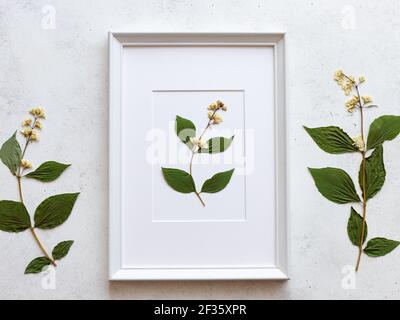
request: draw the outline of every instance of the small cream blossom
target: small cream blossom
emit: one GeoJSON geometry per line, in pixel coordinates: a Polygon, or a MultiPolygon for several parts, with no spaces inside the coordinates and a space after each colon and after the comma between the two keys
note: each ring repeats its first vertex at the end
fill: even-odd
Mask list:
{"type": "Polygon", "coordinates": [[[354,143],[352,144],[355,146],[360,150],[358,151],[364,152],[365,150],[365,144],[362,138],[361,134],[358,135],[352,139],[354,143]]]}
{"type": "Polygon", "coordinates": [[[215,114],[212,120],[213,120],[213,124],[218,124],[222,122],[223,122],[223,120],[222,116],[221,116],[217,114],[215,114]]]}
{"type": "Polygon", "coordinates": [[[342,79],[343,75],[344,75],[342,70],[338,70],[336,72],[335,70],[334,76],[334,80],[336,81],[340,81],[338,80],[342,79]]]}
{"type": "Polygon", "coordinates": [[[21,162],[21,166],[26,169],[28,169],[32,168],[32,166],[31,162],[25,159],[22,159],[21,162]]]}
{"type": "Polygon", "coordinates": [[[358,96],[354,95],[353,96],[350,100],[347,101],[345,105],[347,109],[348,112],[353,112],[355,108],[356,108],[359,103],[359,99],[358,96]]]}
{"type": "Polygon", "coordinates": [[[37,141],[39,140],[39,136],[37,132],[33,130],[29,127],[30,128],[26,128],[20,132],[26,138],[32,141],[37,141]]]}
{"type": "Polygon", "coordinates": [[[29,138],[27,137],[31,136],[33,130],[30,128],[26,128],[22,130],[21,129],[21,133],[25,138],[29,138]]]}
{"type": "Polygon", "coordinates": [[[372,97],[370,96],[364,95],[366,96],[363,96],[361,97],[364,103],[364,104],[371,103],[372,101],[372,97]]]}
{"type": "Polygon", "coordinates": [[[355,84],[355,80],[353,76],[346,76],[342,70],[339,70],[334,73],[334,79],[345,93],[345,95],[350,95],[352,90],[353,90],[355,84]]]}
{"type": "Polygon", "coordinates": [[[37,132],[36,131],[32,131],[30,138],[31,141],[37,141],[39,140],[39,136],[37,132]]]}
{"type": "Polygon", "coordinates": [[[29,119],[25,120],[22,124],[23,127],[27,127],[31,126],[32,122],[32,119],[29,119]]]}
{"type": "Polygon", "coordinates": [[[353,89],[354,84],[353,83],[353,82],[346,78],[342,78],[344,79],[338,81],[338,83],[342,90],[344,91],[345,95],[350,95],[353,89]]]}
{"type": "Polygon", "coordinates": [[[208,110],[215,111],[220,109],[224,111],[228,110],[227,109],[227,108],[223,102],[219,100],[217,100],[217,101],[213,103],[208,106],[208,110]]]}
{"type": "Polygon", "coordinates": [[[216,103],[215,102],[213,103],[208,106],[208,110],[214,111],[214,110],[218,109],[218,107],[216,103]]]}
{"type": "Polygon", "coordinates": [[[36,121],[35,126],[35,128],[40,129],[42,129],[42,123],[40,121],[36,121]]]}
{"type": "Polygon", "coordinates": [[[224,105],[224,103],[222,101],[218,100],[214,103],[216,103],[219,109],[221,109],[224,105]]]}
{"type": "Polygon", "coordinates": [[[193,145],[193,152],[197,152],[200,149],[208,149],[208,144],[202,139],[194,137],[193,137],[189,139],[193,145]]]}
{"type": "Polygon", "coordinates": [[[44,109],[40,107],[35,107],[37,108],[33,108],[30,110],[30,114],[31,114],[36,117],[39,118],[45,119],[43,118],[45,118],[45,114],[44,109]]]}
{"type": "Polygon", "coordinates": [[[362,83],[366,81],[366,80],[365,76],[360,76],[359,79],[359,83],[362,83]]]}

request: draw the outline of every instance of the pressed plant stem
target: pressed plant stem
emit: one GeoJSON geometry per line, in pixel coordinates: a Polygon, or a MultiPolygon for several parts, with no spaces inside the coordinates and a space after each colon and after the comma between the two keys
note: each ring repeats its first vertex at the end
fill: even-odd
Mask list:
{"type": "MultiPolygon", "coordinates": [[[[52,265],[56,267],[57,265],[55,261],[52,257],[47,251],[40,240],[36,232],[34,227],[30,226],[30,230],[36,242],[43,253],[50,261],[52,265]]],[[[20,165],[18,172],[16,176],[18,184],[18,188],[20,200],[21,203],[24,203],[23,196],[21,181],[23,169],[20,165]]],[[[21,159],[23,159],[27,149],[28,144],[31,141],[30,136],[28,136],[22,154],[21,159]]],[[[32,130],[35,126],[37,118],[35,117],[33,124],[31,128],[32,130]]]]}
{"type": "MultiPolygon", "coordinates": [[[[201,134],[199,138],[199,140],[201,140],[207,129],[211,126],[211,122],[218,109],[217,109],[213,111],[213,113],[209,119],[207,124],[205,128],[201,134]]],[[[192,154],[189,166],[189,172],[191,176],[192,174],[192,165],[194,157],[194,155],[197,153],[192,150],[192,154]]],[[[205,204],[200,195],[201,192],[199,192],[195,191],[195,193],[198,198],[203,206],[204,208],[205,206],[205,204]]]]}
{"type": "MultiPolygon", "coordinates": [[[[366,163],[365,150],[361,152],[362,158],[362,192],[363,196],[362,211],[362,220],[361,233],[359,247],[359,251],[356,264],[355,271],[357,272],[359,268],[361,258],[363,250],[363,243],[365,231],[366,217],[367,202],[366,195],[366,163]]],[[[363,111],[363,107],[361,103],[361,99],[359,91],[357,85],[355,85],[359,101],[360,111],[360,121],[361,137],[365,146],[364,137],[364,126],[363,111]]]]}
{"type": "Polygon", "coordinates": [[[21,181],[21,177],[19,176],[17,176],[18,186],[18,188],[20,200],[21,203],[24,203],[23,198],[22,190],[21,181]]]}
{"type": "MultiPolygon", "coordinates": [[[[34,227],[30,227],[31,232],[35,240],[43,253],[51,262],[54,266],[58,266],[57,265],[53,258],[49,255],[47,251],[41,242],[36,232],[34,227]]],[[[18,187],[20,199],[21,203],[24,203],[23,198],[22,188],[21,183],[21,176],[17,176],[18,183],[18,187]]]]}
{"type": "MultiPolygon", "coordinates": [[[[192,151],[192,154],[189,167],[189,172],[191,176],[192,174],[192,163],[194,158],[195,152],[192,151]]],[[[197,197],[200,201],[203,206],[204,208],[205,206],[205,204],[200,195],[200,192],[195,191],[195,193],[197,197]]]]}
{"type": "Polygon", "coordinates": [[[192,164],[194,157],[195,154],[192,150],[192,154],[189,167],[189,172],[191,176],[192,174],[192,164]]]}
{"type": "Polygon", "coordinates": [[[200,201],[203,206],[204,208],[205,206],[205,204],[201,197],[199,192],[195,192],[196,195],[200,201]]]}
{"type": "Polygon", "coordinates": [[[213,113],[209,119],[209,120],[205,128],[199,138],[200,139],[202,138],[208,128],[210,127],[211,123],[211,122],[217,111],[217,109],[213,111],[213,113]]]}
{"type": "Polygon", "coordinates": [[[48,253],[38,237],[34,227],[31,227],[30,229],[32,234],[34,237],[41,250],[50,261],[52,265],[56,267],[57,265],[55,261],[48,253]]]}

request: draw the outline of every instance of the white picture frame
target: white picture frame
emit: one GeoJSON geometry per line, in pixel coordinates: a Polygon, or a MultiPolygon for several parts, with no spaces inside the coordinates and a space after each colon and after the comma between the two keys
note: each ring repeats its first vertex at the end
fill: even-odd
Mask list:
{"type": "Polygon", "coordinates": [[[285,103],[285,36],[284,32],[270,33],[131,33],[109,32],[109,39],[109,280],[219,280],[230,279],[245,280],[249,279],[282,280],[288,279],[287,199],[286,192],[286,126],[285,103]],[[122,177],[124,173],[122,167],[123,144],[122,129],[122,93],[123,52],[125,48],[146,47],[226,47],[230,48],[245,47],[267,47],[273,50],[274,124],[274,150],[275,168],[274,185],[275,189],[274,200],[274,244],[273,248],[274,264],[266,266],[253,265],[239,266],[231,265],[215,268],[193,265],[186,267],[176,266],[172,264],[159,267],[146,266],[132,267],[127,267],[123,264],[124,256],[122,241],[122,219],[123,209],[121,195],[122,177]]]}

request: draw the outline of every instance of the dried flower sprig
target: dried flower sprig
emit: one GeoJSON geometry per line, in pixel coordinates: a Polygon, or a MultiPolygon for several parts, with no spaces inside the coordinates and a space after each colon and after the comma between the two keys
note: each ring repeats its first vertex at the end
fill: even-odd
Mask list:
{"type": "Polygon", "coordinates": [[[30,144],[39,140],[38,130],[42,129],[41,119],[45,119],[45,112],[43,108],[36,107],[30,110],[30,115],[33,117],[23,121],[21,133],[25,141],[22,150],[16,136],[16,132],[3,144],[0,150],[0,158],[10,171],[17,181],[19,197],[19,202],[7,200],[0,201],[0,230],[7,232],[21,232],[29,229],[38,245],[44,256],[36,258],[29,263],[25,270],[25,274],[32,273],[40,273],[44,267],[51,264],[57,266],[56,261],[61,259],[67,255],[73,243],[73,240],[63,241],[56,245],[50,255],[37,234],[37,229],[52,229],[64,223],[68,218],[72,210],[79,193],[63,194],[52,196],[46,199],[36,208],[34,216],[34,224],[32,225],[30,216],[24,203],[22,187],[22,180],[26,178],[35,179],[42,182],[50,182],[56,180],[64,171],[69,165],[51,161],[45,162],[34,171],[24,175],[25,170],[32,169],[32,164],[29,160],[25,159],[26,152],[30,144]]]}
{"type": "Polygon", "coordinates": [[[361,156],[361,161],[358,179],[362,197],[359,197],[352,179],[343,169],[329,167],[325,168],[309,168],[317,188],[322,195],[329,200],[341,204],[354,202],[361,204],[362,215],[358,214],[355,209],[351,207],[347,228],[349,238],[353,245],[358,246],[358,253],[355,268],[358,272],[362,252],[372,257],[384,256],[396,248],[400,243],[399,241],[378,237],[370,239],[364,248],[368,230],[366,221],[367,207],[367,201],[377,194],[381,189],[384,183],[386,175],[383,159],[383,143],[397,137],[400,132],[400,116],[388,115],[381,116],[373,121],[370,126],[366,143],[364,132],[364,109],[377,106],[372,105],[373,100],[369,95],[360,95],[360,85],[366,81],[365,76],[360,76],[357,81],[353,76],[347,75],[340,70],[335,72],[334,79],[345,93],[352,96],[345,104],[347,111],[352,113],[358,109],[360,114],[360,131],[353,139],[340,128],[335,126],[311,128],[304,127],[308,133],[320,148],[328,153],[335,154],[351,152],[358,152],[361,156]]]}
{"type": "Polygon", "coordinates": [[[229,148],[235,136],[229,138],[221,137],[215,137],[205,141],[203,137],[207,130],[213,126],[220,124],[223,120],[222,116],[217,111],[227,111],[227,107],[222,101],[218,100],[208,106],[208,121],[200,136],[196,137],[196,128],[192,121],[176,115],[176,132],[181,141],[191,150],[191,157],[189,165],[189,173],[179,169],[169,168],[162,168],[163,175],[168,185],[176,191],[183,193],[194,193],[204,207],[205,205],[200,193],[215,193],[224,189],[229,183],[233,173],[234,169],[216,174],[204,182],[201,191],[197,191],[192,174],[192,166],[195,154],[206,153],[213,154],[223,152],[229,148]]]}

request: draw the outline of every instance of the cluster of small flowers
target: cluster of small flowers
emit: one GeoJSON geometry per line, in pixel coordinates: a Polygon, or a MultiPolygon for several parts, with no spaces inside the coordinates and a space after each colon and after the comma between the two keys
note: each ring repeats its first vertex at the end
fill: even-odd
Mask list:
{"type": "Polygon", "coordinates": [[[30,141],[38,141],[39,137],[38,133],[33,129],[42,129],[42,123],[37,119],[45,119],[45,112],[43,108],[42,108],[36,107],[38,108],[32,108],[29,113],[35,118],[33,119],[26,119],[22,124],[23,130],[21,130],[21,134],[30,141]]]}
{"type": "Polygon", "coordinates": [[[29,138],[30,141],[37,141],[39,140],[39,136],[37,132],[35,131],[30,127],[26,128],[25,127],[22,131],[21,129],[21,133],[25,138],[29,138]]]}
{"type": "Polygon", "coordinates": [[[353,145],[357,147],[360,150],[358,151],[364,152],[365,150],[365,144],[361,135],[360,133],[358,136],[357,134],[357,136],[353,138],[353,145]]]}
{"type": "Polygon", "coordinates": [[[343,72],[342,70],[337,70],[334,75],[334,79],[345,93],[345,95],[350,95],[350,94],[352,91],[355,84],[355,80],[353,76],[346,76],[343,72]]]}
{"type": "MultiPolygon", "coordinates": [[[[222,101],[218,100],[217,101],[210,104],[207,109],[209,110],[208,114],[209,122],[206,129],[208,128],[210,124],[218,124],[222,122],[223,120],[222,116],[216,113],[220,110],[225,111],[227,111],[227,107],[222,101]]],[[[193,145],[193,146],[192,152],[196,152],[201,149],[208,149],[208,145],[206,141],[200,137],[201,138],[193,137],[189,139],[193,145]]]]}
{"type": "Polygon", "coordinates": [[[21,162],[21,167],[25,169],[28,169],[32,168],[32,165],[30,161],[25,159],[22,159],[21,162]]]}
{"type": "Polygon", "coordinates": [[[218,100],[217,101],[213,103],[208,106],[208,110],[214,111],[220,109],[224,111],[227,111],[227,107],[222,101],[218,100]]]}
{"type": "Polygon", "coordinates": [[[355,108],[359,105],[359,100],[358,96],[354,95],[353,96],[350,100],[346,101],[345,105],[346,107],[348,112],[353,112],[355,108]]]}
{"type": "MultiPolygon", "coordinates": [[[[358,96],[354,95],[353,96],[353,97],[345,103],[347,110],[352,113],[357,106],[358,105],[360,105],[360,102],[358,96]]],[[[361,97],[362,100],[364,105],[372,102],[372,97],[366,95],[361,97]]]]}
{"type": "MultiPolygon", "coordinates": [[[[364,76],[360,76],[357,83],[354,77],[345,75],[342,70],[337,70],[334,75],[334,79],[342,89],[346,95],[350,95],[354,88],[360,84],[366,81],[366,79],[364,76]]],[[[358,95],[353,95],[353,97],[347,101],[346,101],[345,105],[348,112],[353,112],[356,107],[361,105],[360,99],[359,99],[358,95]]],[[[361,96],[364,105],[372,102],[372,98],[369,96],[361,96]]]]}
{"type": "Polygon", "coordinates": [[[213,103],[208,106],[208,110],[210,110],[208,113],[208,117],[212,122],[212,124],[218,124],[222,122],[223,120],[222,116],[221,116],[218,114],[217,113],[218,110],[227,111],[227,107],[222,101],[218,100],[217,101],[213,103]]]}
{"type": "Polygon", "coordinates": [[[37,108],[32,108],[29,113],[35,117],[36,118],[46,119],[45,118],[45,113],[44,109],[40,107],[35,107],[37,108]]]}
{"type": "MultiPolygon", "coordinates": [[[[33,119],[28,119],[24,120],[22,124],[23,130],[21,130],[21,134],[27,139],[27,142],[35,141],[39,141],[39,136],[36,130],[34,129],[42,129],[42,123],[37,119],[45,119],[45,112],[43,108],[37,107],[36,108],[32,108],[29,112],[33,117],[33,119]]],[[[25,159],[22,159],[20,165],[23,169],[31,169],[32,165],[30,161],[25,159]]]]}
{"type": "Polygon", "coordinates": [[[365,95],[361,97],[363,101],[364,104],[367,104],[372,102],[372,97],[367,95],[365,95]]]}
{"type": "Polygon", "coordinates": [[[193,152],[197,152],[200,149],[208,149],[208,145],[206,141],[204,139],[200,138],[193,137],[189,139],[193,145],[193,152]]]}

